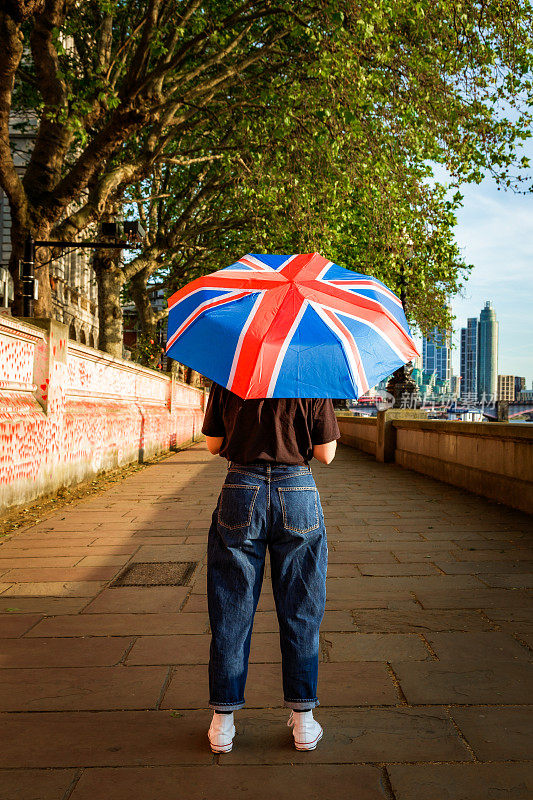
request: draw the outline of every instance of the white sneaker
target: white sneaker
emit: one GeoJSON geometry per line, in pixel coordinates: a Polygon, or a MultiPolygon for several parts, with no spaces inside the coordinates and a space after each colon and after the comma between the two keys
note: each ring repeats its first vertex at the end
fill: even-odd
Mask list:
{"type": "Polygon", "coordinates": [[[318,741],[323,737],[323,730],[319,723],[313,717],[312,710],[304,712],[298,712],[294,713],[291,709],[291,713],[287,725],[293,728],[294,743],[297,750],[312,750],[316,748],[318,741]]]}
{"type": "Polygon", "coordinates": [[[230,714],[218,714],[214,711],[212,721],[208,732],[208,736],[211,746],[212,752],[227,752],[231,751],[235,732],[234,717],[233,712],[230,714]]]}

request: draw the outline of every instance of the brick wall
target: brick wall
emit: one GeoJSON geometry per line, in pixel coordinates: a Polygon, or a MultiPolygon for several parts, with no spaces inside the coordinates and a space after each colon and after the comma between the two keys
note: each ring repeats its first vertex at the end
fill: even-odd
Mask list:
{"type": "Polygon", "coordinates": [[[199,437],[204,407],[204,392],[162,374],[69,340],[67,326],[50,320],[22,321],[0,316],[0,509],[16,505],[124,464],[148,458],[171,447],[185,444],[199,437]]]}

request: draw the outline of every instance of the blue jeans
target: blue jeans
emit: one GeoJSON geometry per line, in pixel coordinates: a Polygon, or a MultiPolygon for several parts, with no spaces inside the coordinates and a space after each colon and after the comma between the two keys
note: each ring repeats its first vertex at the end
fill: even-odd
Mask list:
{"type": "Polygon", "coordinates": [[[209,530],[207,568],[207,589],[211,636],[209,671],[209,707],[222,711],[233,711],[243,707],[253,622],[263,580],[266,550],[269,549],[273,592],[279,626],[283,682],[284,706],[297,710],[308,710],[318,705],[317,692],[319,649],[319,629],[325,609],[328,550],[323,510],[310,466],[260,462],[243,465],[230,462],[209,530]]]}

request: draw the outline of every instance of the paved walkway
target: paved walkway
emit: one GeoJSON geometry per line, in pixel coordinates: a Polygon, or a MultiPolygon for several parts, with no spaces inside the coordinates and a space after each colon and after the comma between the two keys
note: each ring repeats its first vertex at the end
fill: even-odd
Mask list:
{"type": "Polygon", "coordinates": [[[329,545],[328,598],[323,627],[317,717],[326,731],[316,752],[296,752],[282,702],[278,635],[270,583],[266,578],[255,623],[245,709],[235,713],[238,733],[231,754],[215,756],[208,747],[207,670],[209,634],[205,589],[205,554],[208,525],[227,467],[200,444],[143,470],[103,494],[78,503],[9,538],[0,548],[1,716],[1,800],[110,800],[236,797],[285,800],[301,796],[309,800],[351,797],[361,800],[524,800],[533,794],[531,701],[533,684],[529,663],[533,639],[531,607],[533,528],[531,517],[398,467],[375,463],[370,456],[341,446],[330,467],[311,462],[326,516],[329,545]],[[107,588],[126,563],[133,562],[199,561],[188,586],[107,588]]]}

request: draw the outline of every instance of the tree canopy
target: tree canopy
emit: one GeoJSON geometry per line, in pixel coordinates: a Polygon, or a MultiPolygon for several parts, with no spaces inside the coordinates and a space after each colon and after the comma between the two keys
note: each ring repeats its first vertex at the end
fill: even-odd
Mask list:
{"type": "MultiPolygon", "coordinates": [[[[246,251],[303,252],[318,250],[344,266],[376,275],[396,291],[405,281],[409,319],[423,331],[450,323],[445,300],[459,290],[468,271],[453,237],[461,183],[479,181],[487,171],[504,187],[525,191],[528,162],[520,157],[520,144],[531,132],[532,7],[525,0],[495,2],[439,0],[324,0],[234,3],[211,0],[43,0],[31,4],[12,0],[0,13],[0,42],[6,56],[0,72],[0,182],[11,208],[13,255],[10,267],[18,290],[17,264],[25,236],[75,239],[116,206],[142,213],[150,230],[140,254],[125,265],[106,266],[106,289],[117,301],[120,286],[135,281],[138,298],[151,277],[166,281],[169,294],[198,271],[225,265],[246,251]],[[24,176],[20,176],[9,135],[10,123],[34,131],[34,146],[24,176]],[[451,175],[454,197],[432,178],[432,164],[443,165],[451,175]]],[[[46,316],[51,310],[47,265],[39,266],[40,296],[35,313],[46,316]]]]}

